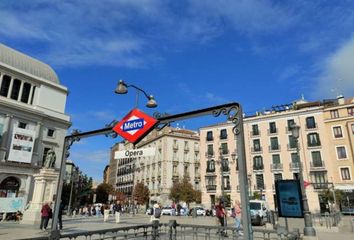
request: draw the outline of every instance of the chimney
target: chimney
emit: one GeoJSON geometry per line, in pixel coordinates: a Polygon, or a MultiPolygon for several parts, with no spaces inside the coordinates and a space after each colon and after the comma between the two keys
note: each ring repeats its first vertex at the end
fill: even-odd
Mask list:
{"type": "Polygon", "coordinates": [[[345,102],[344,96],[343,95],[339,95],[338,97],[337,95],[337,101],[339,105],[343,105],[345,102]]]}

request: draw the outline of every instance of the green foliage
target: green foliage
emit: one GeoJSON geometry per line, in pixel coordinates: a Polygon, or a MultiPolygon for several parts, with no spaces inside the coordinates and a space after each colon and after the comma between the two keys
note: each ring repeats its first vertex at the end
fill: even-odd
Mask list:
{"type": "Polygon", "coordinates": [[[253,191],[253,197],[252,195],[251,199],[256,200],[261,200],[261,194],[260,193],[255,191],[254,193],[253,191]]]}
{"type": "MultiPolygon", "coordinates": [[[[327,189],[325,191],[324,189],[321,193],[330,203],[334,203],[334,201],[333,190],[327,189]]],[[[343,191],[339,190],[335,190],[335,195],[337,203],[337,204],[344,200],[344,196],[345,196],[343,191]]]]}
{"type": "Polygon", "coordinates": [[[107,203],[108,201],[109,194],[113,192],[113,188],[110,184],[104,183],[102,183],[98,185],[96,191],[96,202],[99,203],[107,203]]]}
{"type": "Polygon", "coordinates": [[[192,185],[188,180],[189,179],[184,178],[182,181],[176,182],[173,185],[170,190],[169,198],[175,202],[185,201],[189,206],[189,203],[194,202],[200,202],[201,198],[201,192],[194,189],[192,185]]]}
{"type": "Polygon", "coordinates": [[[137,202],[138,204],[142,205],[148,202],[149,200],[150,193],[148,187],[146,186],[142,183],[137,183],[134,188],[134,193],[133,191],[134,198],[137,202]]]}

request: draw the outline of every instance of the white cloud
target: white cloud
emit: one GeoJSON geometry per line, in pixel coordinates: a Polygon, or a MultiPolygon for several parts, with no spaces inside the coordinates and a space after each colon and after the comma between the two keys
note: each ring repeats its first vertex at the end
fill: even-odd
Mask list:
{"type": "Polygon", "coordinates": [[[350,39],[345,42],[333,53],[323,62],[322,70],[322,74],[318,77],[317,81],[316,90],[316,94],[323,97],[326,96],[333,96],[333,92],[336,94],[343,94],[348,97],[353,96],[354,88],[354,34],[350,39]]]}
{"type": "Polygon", "coordinates": [[[108,164],[110,160],[110,151],[108,147],[107,149],[103,150],[89,151],[91,150],[72,151],[72,152],[69,157],[69,158],[75,162],[77,161],[82,163],[99,164],[108,164]]]}

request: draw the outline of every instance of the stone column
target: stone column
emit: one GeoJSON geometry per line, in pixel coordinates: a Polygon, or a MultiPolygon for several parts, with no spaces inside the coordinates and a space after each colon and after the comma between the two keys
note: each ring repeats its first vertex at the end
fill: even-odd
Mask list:
{"type": "Polygon", "coordinates": [[[2,140],[0,146],[0,161],[5,161],[6,157],[6,155],[8,147],[8,142],[10,137],[10,132],[13,116],[7,114],[4,122],[3,131],[4,131],[3,133],[2,140]]]}
{"type": "Polygon", "coordinates": [[[36,164],[40,167],[42,166],[42,162],[40,158],[43,150],[42,151],[42,146],[43,130],[43,123],[39,122],[38,121],[36,128],[36,138],[35,140],[31,164],[33,165],[37,165],[36,164]]]}

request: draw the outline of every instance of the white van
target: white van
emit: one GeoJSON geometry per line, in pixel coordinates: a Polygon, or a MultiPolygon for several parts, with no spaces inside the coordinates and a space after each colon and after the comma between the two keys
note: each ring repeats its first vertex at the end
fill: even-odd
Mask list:
{"type": "Polygon", "coordinates": [[[269,207],[266,201],[262,200],[250,200],[249,205],[250,207],[251,223],[257,225],[264,225],[267,219],[267,216],[269,211],[269,207]]]}

